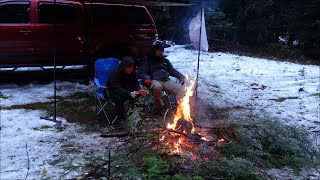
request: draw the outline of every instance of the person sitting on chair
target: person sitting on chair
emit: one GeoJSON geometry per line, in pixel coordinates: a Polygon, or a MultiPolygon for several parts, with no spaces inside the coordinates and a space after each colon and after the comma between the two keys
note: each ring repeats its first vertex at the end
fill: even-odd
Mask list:
{"type": "Polygon", "coordinates": [[[135,63],[134,61],[131,57],[127,56],[122,58],[119,67],[111,71],[109,79],[107,83],[108,91],[110,97],[115,104],[119,112],[119,114],[117,122],[116,122],[119,129],[124,129],[125,127],[125,111],[124,102],[128,100],[133,101],[139,94],[139,90],[140,88],[137,75],[135,71],[135,63]]]}
{"type": "Polygon", "coordinates": [[[162,90],[173,92],[176,96],[177,103],[184,95],[184,88],[171,80],[170,80],[169,76],[173,76],[180,80],[181,85],[183,85],[185,81],[185,77],[173,67],[169,60],[164,57],[164,47],[160,44],[155,44],[152,48],[151,56],[144,60],[141,65],[139,69],[139,76],[143,81],[145,85],[149,87],[153,91],[156,105],[158,111],[160,115],[164,115],[165,111],[164,104],[162,97],[162,90]]]}

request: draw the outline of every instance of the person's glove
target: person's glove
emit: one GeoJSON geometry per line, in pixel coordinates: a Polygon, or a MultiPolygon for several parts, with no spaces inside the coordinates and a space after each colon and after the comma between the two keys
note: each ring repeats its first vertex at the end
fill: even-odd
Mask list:
{"type": "Polygon", "coordinates": [[[145,95],[149,94],[149,91],[148,90],[140,89],[139,92],[140,95],[145,95]]]}
{"type": "Polygon", "coordinates": [[[185,78],[180,78],[180,81],[181,85],[184,85],[185,81],[185,78]]]}
{"type": "Polygon", "coordinates": [[[131,93],[130,91],[130,95],[132,98],[136,98],[139,93],[139,91],[132,91],[131,93]]]}
{"type": "Polygon", "coordinates": [[[145,81],[144,79],[144,84],[148,86],[152,85],[151,84],[151,80],[150,79],[146,79],[145,81]]]}

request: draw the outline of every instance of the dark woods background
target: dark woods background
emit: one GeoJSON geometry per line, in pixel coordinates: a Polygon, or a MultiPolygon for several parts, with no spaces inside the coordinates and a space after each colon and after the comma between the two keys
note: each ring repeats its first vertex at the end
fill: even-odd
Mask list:
{"type": "MultiPolygon", "coordinates": [[[[234,51],[265,56],[274,56],[278,58],[294,58],[303,61],[307,61],[319,64],[320,50],[320,0],[224,0],[204,0],[195,2],[197,4],[187,7],[157,7],[149,8],[156,22],[160,39],[171,40],[178,44],[184,44],[189,42],[188,31],[188,26],[191,18],[199,12],[201,5],[205,8],[206,27],[210,50],[229,51],[234,51]]],[[[183,2],[177,0],[174,2],[183,2]]]]}

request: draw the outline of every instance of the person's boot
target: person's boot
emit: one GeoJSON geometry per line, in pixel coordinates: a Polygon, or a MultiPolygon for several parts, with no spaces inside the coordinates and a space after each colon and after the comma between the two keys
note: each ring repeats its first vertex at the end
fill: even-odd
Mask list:
{"type": "Polygon", "coordinates": [[[125,128],[125,119],[121,117],[119,117],[116,121],[116,125],[119,130],[124,130],[125,128]]]}

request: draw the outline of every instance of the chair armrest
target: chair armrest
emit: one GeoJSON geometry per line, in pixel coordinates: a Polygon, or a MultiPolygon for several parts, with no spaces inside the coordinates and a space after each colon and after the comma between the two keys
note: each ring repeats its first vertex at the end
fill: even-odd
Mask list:
{"type": "Polygon", "coordinates": [[[94,77],[94,82],[97,87],[102,89],[106,89],[108,88],[104,85],[101,85],[98,79],[99,78],[94,77]]]}

